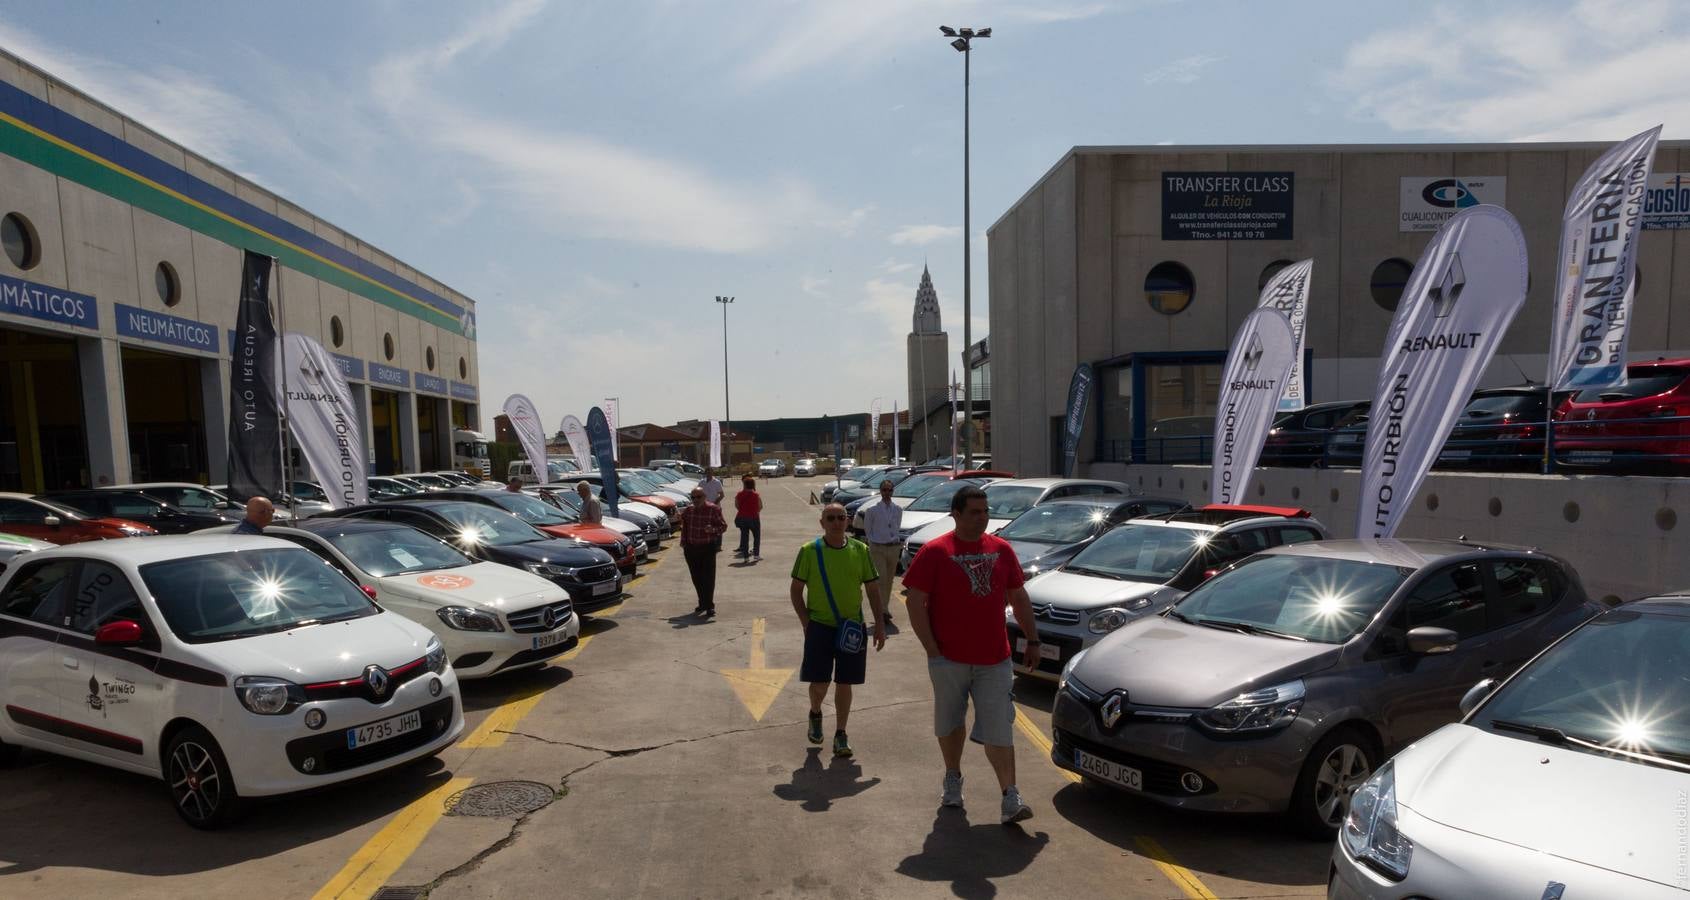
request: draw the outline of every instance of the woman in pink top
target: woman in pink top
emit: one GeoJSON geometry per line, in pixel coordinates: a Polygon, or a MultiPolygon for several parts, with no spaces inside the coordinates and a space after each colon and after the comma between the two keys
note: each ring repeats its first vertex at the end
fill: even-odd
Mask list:
{"type": "Polygon", "coordinates": [[[734,497],[736,512],[734,523],[740,530],[740,544],[735,555],[740,558],[746,558],[749,548],[751,561],[760,561],[760,512],[762,508],[762,500],[755,487],[755,480],[748,476],[743,479],[742,488],[734,497]]]}

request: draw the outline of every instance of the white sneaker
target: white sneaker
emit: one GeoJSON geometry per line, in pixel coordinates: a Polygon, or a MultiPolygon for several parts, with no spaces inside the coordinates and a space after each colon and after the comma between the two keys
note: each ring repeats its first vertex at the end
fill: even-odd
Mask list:
{"type": "Polygon", "coordinates": [[[1001,823],[1006,825],[1023,821],[1029,819],[1033,816],[1033,812],[1022,800],[1016,787],[1012,785],[1002,798],[1001,817],[1001,823]]]}
{"type": "Polygon", "coordinates": [[[964,806],[962,792],[963,778],[960,773],[947,772],[944,778],[941,802],[941,806],[959,808],[964,806]]]}

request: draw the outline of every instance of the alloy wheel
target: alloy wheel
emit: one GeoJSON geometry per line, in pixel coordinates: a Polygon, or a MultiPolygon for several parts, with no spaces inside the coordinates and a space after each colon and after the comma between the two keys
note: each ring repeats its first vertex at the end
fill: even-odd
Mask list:
{"type": "Polygon", "coordinates": [[[222,781],[215,760],[206,748],[192,741],[184,741],[176,746],[170,759],[170,780],[172,793],[182,814],[193,822],[204,822],[215,816],[223,799],[222,781]]]}
{"type": "Polygon", "coordinates": [[[1351,794],[1372,775],[1372,769],[1366,751],[1355,744],[1341,743],[1334,747],[1317,768],[1314,789],[1314,807],[1321,819],[1332,827],[1338,826],[1346,813],[1351,794]]]}

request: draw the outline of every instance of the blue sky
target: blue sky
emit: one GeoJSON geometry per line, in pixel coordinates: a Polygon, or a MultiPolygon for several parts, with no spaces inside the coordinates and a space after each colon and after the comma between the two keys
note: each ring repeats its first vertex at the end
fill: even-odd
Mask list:
{"type": "Polygon", "coordinates": [[[720,293],[737,296],[730,314],[734,414],[742,419],[864,411],[875,397],[906,399],[904,344],[922,263],[930,264],[955,354],[962,350],[961,61],[936,26],[992,26],[973,56],[974,337],[986,333],[985,229],[1073,145],[1558,140],[1617,140],[1662,121],[1668,138],[1686,136],[1690,5],[1651,0],[1546,3],[1254,2],[1032,0],[1028,2],[574,2],[25,3],[0,0],[0,45],[477,299],[482,390],[488,416],[508,392],[525,391],[549,420],[620,395],[625,423],[722,415],[720,293]]]}

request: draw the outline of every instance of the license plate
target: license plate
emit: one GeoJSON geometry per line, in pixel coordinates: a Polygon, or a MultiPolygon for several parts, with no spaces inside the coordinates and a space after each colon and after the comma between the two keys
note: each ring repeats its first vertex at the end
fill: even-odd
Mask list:
{"type": "Polygon", "coordinates": [[[1568,462],[1581,463],[1605,463],[1611,459],[1612,452],[1605,450],[1577,450],[1567,453],[1568,462]]]}
{"type": "Polygon", "coordinates": [[[560,629],[553,632],[535,636],[532,640],[532,648],[536,650],[556,645],[565,642],[568,638],[567,629],[560,629]]]}
{"type": "Polygon", "coordinates": [[[395,738],[421,728],[420,711],[413,711],[398,716],[348,729],[346,733],[348,749],[353,749],[395,738]]]}
{"type": "Polygon", "coordinates": [[[592,593],[596,596],[614,593],[620,590],[621,585],[619,580],[613,580],[594,585],[592,593]]]}
{"type": "Polygon", "coordinates": [[[1097,757],[1080,750],[1075,750],[1075,766],[1083,772],[1096,778],[1136,790],[1143,790],[1141,771],[1097,757]]]}
{"type": "MultiPolygon", "coordinates": [[[[1058,645],[1041,643],[1039,652],[1041,659],[1059,661],[1061,656],[1061,649],[1058,645]]],[[[1027,647],[1027,641],[1024,637],[1016,638],[1016,652],[1023,655],[1027,647]]]]}
{"type": "Polygon", "coordinates": [[[1471,455],[1471,450],[1445,450],[1440,453],[1439,460],[1444,461],[1464,461],[1470,459],[1471,455]]]}

